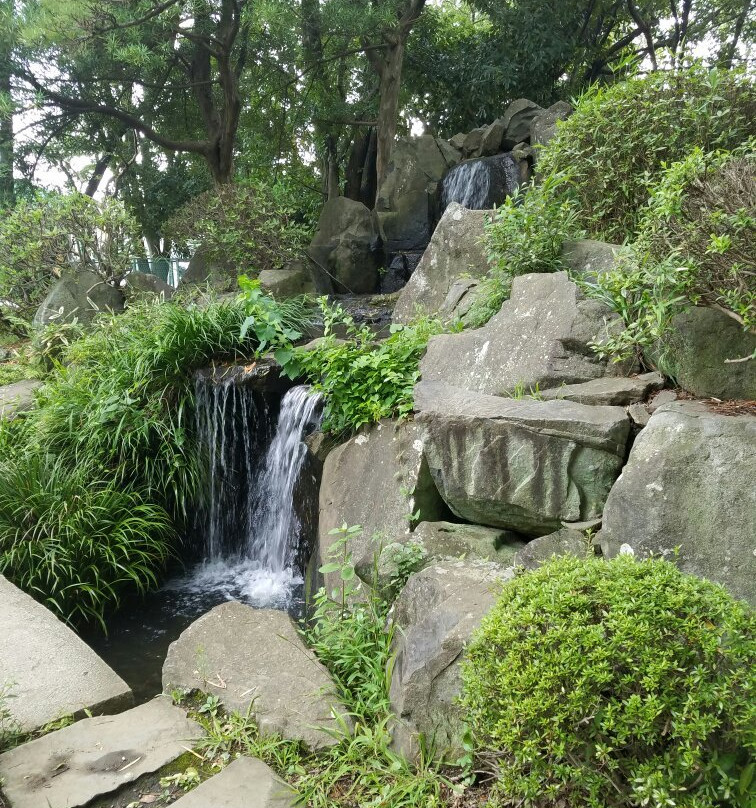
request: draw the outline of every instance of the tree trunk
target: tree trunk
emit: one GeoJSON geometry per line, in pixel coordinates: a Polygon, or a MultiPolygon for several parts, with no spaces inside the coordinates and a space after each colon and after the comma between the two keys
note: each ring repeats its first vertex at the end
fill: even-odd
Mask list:
{"type": "Polygon", "coordinates": [[[737,52],[737,48],[745,22],[748,17],[752,0],[744,0],[741,11],[737,18],[731,41],[725,47],[720,58],[722,66],[727,69],[731,69],[735,57],[737,52]]]}
{"type": "Polygon", "coordinates": [[[377,184],[379,188],[387,173],[397,129],[402,71],[405,45],[403,38],[389,47],[386,51],[380,76],[380,98],[377,122],[377,153],[376,160],[377,184]]]}
{"type": "MultiPolygon", "coordinates": [[[[13,114],[9,114],[0,116],[0,209],[11,208],[15,205],[15,190],[13,173],[14,161],[14,147],[13,114]]],[[[11,80],[9,66],[4,54],[0,54],[0,95],[10,96],[11,90],[11,80]]]]}

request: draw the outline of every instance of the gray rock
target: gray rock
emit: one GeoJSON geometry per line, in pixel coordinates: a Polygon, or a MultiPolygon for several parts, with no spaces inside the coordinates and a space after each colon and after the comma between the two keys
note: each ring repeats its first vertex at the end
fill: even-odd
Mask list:
{"type": "Polygon", "coordinates": [[[400,564],[405,562],[408,545],[414,545],[416,561],[415,572],[430,564],[443,559],[469,559],[491,561],[505,567],[512,566],[517,552],[527,545],[520,535],[510,531],[478,525],[456,523],[441,521],[437,522],[420,522],[412,533],[401,537],[400,541],[392,542],[382,547],[377,563],[364,560],[356,568],[357,573],[364,582],[376,587],[381,594],[390,596],[393,583],[400,575],[400,564]]]}
{"type": "Polygon", "coordinates": [[[498,119],[484,128],[481,139],[480,152],[480,156],[489,156],[494,155],[501,151],[502,141],[504,137],[506,129],[505,123],[502,119],[498,119]]]}
{"type": "Polygon", "coordinates": [[[201,736],[200,726],[188,719],[180,708],[172,706],[168,699],[161,697],[116,716],[89,718],[25,744],[0,755],[0,780],[4,780],[3,791],[14,808],[78,808],[89,804],[91,800],[110,793],[146,774],[155,772],[184,754],[193,741],[201,736]]]}
{"type": "Polygon", "coordinates": [[[653,395],[648,404],[648,409],[651,414],[661,407],[676,401],[678,397],[678,393],[673,390],[663,390],[653,395]]]}
{"type": "Polygon", "coordinates": [[[450,167],[460,160],[459,153],[448,143],[429,135],[424,135],[418,138],[399,138],[394,145],[387,175],[378,191],[375,210],[381,236],[387,253],[421,250],[428,244],[438,219],[438,190],[440,182],[450,167]]]}
{"type": "Polygon", "coordinates": [[[24,380],[0,387],[0,419],[12,419],[18,413],[26,411],[32,408],[35,402],[35,391],[44,384],[38,380],[24,380]]]}
{"type": "Polygon", "coordinates": [[[467,137],[467,133],[461,132],[453,136],[449,141],[450,145],[457,150],[462,151],[465,140],[467,137]]]}
{"type": "Polygon", "coordinates": [[[471,310],[481,293],[480,280],[465,277],[456,279],[452,284],[446,297],[438,312],[440,319],[445,322],[451,322],[458,320],[465,324],[471,310]]]}
{"type": "Polygon", "coordinates": [[[650,413],[647,405],[640,403],[636,403],[628,406],[626,410],[631,421],[638,427],[643,428],[648,424],[650,417],[650,413]]]}
{"type": "Polygon", "coordinates": [[[620,318],[603,303],[586,298],[565,273],[524,275],[513,280],[511,297],[485,326],[475,330],[432,337],[420,366],[423,381],[442,381],[454,386],[496,395],[511,393],[520,388],[527,390],[546,389],[566,384],[581,383],[604,376],[622,376],[632,372],[633,365],[600,360],[587,343],[624,327],[620,318]]]}
{"type": "Polygon", "coordinates": [[[418,753],[418,734],[422,733],[432,743],[437,759],[455,760],[461,753],[463,717],[457,701],[461,691],[460,662],[465,645],[483,617],[495,604],[497,587],[512,577],[512,569],[482,561],[449,561],[438,562],[411,576],[394,605],[393,622],[398,629],[394,636],[395,661],[390,688],[391,711],[397,717],[393,732],[393,748],[410,759],[418,753]]]}
{"type": "Polygon", "coordinates": [[[296,262],[282,269],[274,270],[262,270],[258,276],[262,290],[279,300],[297,297],[301,295],[314,293],[316,289],[312,274],[305,262],[296,262]]]}
{"type": "Polygon", "coordinates": [[[697,396],[724,399],[756,399],[756,361],[730,362],[725,361],[753,355],[756,350],[756,335],[747,333],[732,319],[723,313],[709,308],[695,307],[673,318],[668,331],[650,354],[651,358],[660,370],[676,381],[679,386],[697,396]]]}
{"type": "Polygon", "coordinates": [[[375,291],[378,283],[378,268],[382,262],[382,254],[371,211],[360,202],[342,196],[327,201],[321,213],[316,234],[308,250],[309,256],[324,274],[332,278],[337,292],[368,293],[375,291]]]}
{"type": "Polygon", "coordinates": [[[440,521],[436,522],[423,522],[417,525],[412,534],[413,539],[423,545],[430,559],[453,558],[463,557],[472,559],[487,560],[506,566],[513,566],[515,554],[526,544],[521,536],[511,531],[473,524],[440,521]]]}
{"type": "Polygon", "coordinates": [[[532,540],[515,555],[513,563],[515,567],[523,567],[529,570],[536,569],[543,563],[555,556],[571,555],[580,558],[588,556],[590,549],[590,544],[584,535],[577,531],[569,528],[563,528],[555,532],[532,540]]]}
{"type": "Polygon", "coordinates": [[[605,507],[601,543],[604,553],[610,557],[617,555],[625,544],[639,556],[659,555],[675,562],[684,571],[723,584],[736,596],[756,604],[756,416],[729,416],[713,413],[700,403],[674,402],[656,411],[636,440],[626,465],[610,494],[605,507]]]}
{"type": "Polygon", "coordinates": [[[589,239],[565,241],[562,250],[562,257],[564,264],[570,273],[588,282],[594,282],[599,275],[615,268],[621,256],[622,246],[589,239]]]}
{"type": "Polygon", "coordinates": [[[112,670],[69,628],[61,622],[47,609],[0,575],[0,635],[3,649],[0,655],[0,685],[10,685],[10,694],[6,704],[13,719],[23,731],[33,731],[63,716],[72,714],[81,715],[85,709],[95,713],[107,713],[126,708],[132,704],[132,693],[124,681],[112,670]]]}
{"type": "Polygon", "coordinates": [[[606,377],[575,385],[567,385],[540,391],[542,400],[562,399],[590,405],[600,405],[625,406],[646,400],[651,393],[662,389],[665,383],[665,379],[660,373],[652,372],[632,377],[606,377]]]}
{"type": "Polygon", "coordinates": [[[235,760],[222,771],[209,779],[174,803],[175,808],[293,808],[296,804],[296,796],[289,786],[279,779],[273,770],[257,758],[242,757],[235,760]]]}
{"type": "Polygon", "coordinates": [[[487,127],[479,127],[470,131],[465,137],[462,143],[461,150],[465,158],[476,157],[480,157],[482,148],[483,137],[487,127]]]}
{"type": "Polygon", "coordinates": [[[386,271],[381,275],[380,286],[380,294],[390,294],[400,291],[407,283],[420,262],[423,253],[419,252],[403,252],[395,255],[386,271]]]}
{"type": "Polygon", "coordinates": [[[527,99],[522,98],[514,101],[510,104],[500,120],[505,130],[505,135],[502,141],[502,148],[506,150],[511,148],[517,144],[530,139],[532,121],[543,111],[542,107],[527,99]]]}
{"type": "Polygon", "coordinates": [[[121,291],[108,283],[95,273],[85,269],[77,269],[66,272],[52,287],[35,314],[33,324],[35,328],[41,328],[52,322],[69,322],[75,319],[81,323],[90,324],[99,312],[105,311],[120,312],[124,310],[125,298],[121,291]]]}
{"type": "MultiPolygon", "coordinates": [[[[411,515],[419,512],[418,520],[434,520],[444,518],[447,512],[423,460],[422,431],[414,424],[409,422],[398,425],[394,421],[384,420],[331,451],[324,464],[320,493],[319,556],[321,564],[329,560],[329,549],[337,537],[329,532],[344,525],[361,525],[364,531],[350,543],[355,564],[370,565],[380,543],[373,538],[377,533],[385,542],[400,541],[403,536],[409,537],[411,515]]],[[[325,576],[328,591],[338,584],[338,574],[325,576]]]]}
{"type": "Polygon", "coordinates": [[[566,401],[511,400],[452,388],[440,383],[421,382],[415,389],[416,423],[425,429],[424,452],[430,472],[443,499],[457,516],[471,522],[500,527],[531,535],[543,535],[560,528],[562,522],[577,522],[597,518],[624,462],[630,425],[622,407],[593,407],[566,401]]]}
{"type": "Polygon", "coordinates": [[[175,289],[156,275],[135,271],[131,271],[122,282],[122,288],[127,302],[142,300],[151,300],[158,299],[169,300],[175,295],[175,289]]]}
{"type": "Polygon", "coordinates": [[[483,243],[485,222],[490,216],[490,212],[468,210],[453,202],[446,210],[419,264],[406,285],[402,290],[393,313],[394,323],[409,324],[420,314],[433,316],[440,310],[454,282],[462,275],[480,279],[485,276],[489,268],[483,243]]]}
{"type": "Polygon", "coordinates": [[[208,284],[217,291],[223,292],[239,290],[237,280],[240,268],[228,261],[221,260],[216,256],[212,255],[210,250],[204,245],[200,245],[195,252],[190,260],[187,268],[179,282],[179,288],[195,285],[201,286],[208,284]]]}
{"type": "Polygon", "coordinates": [[[227,709],[245,715],[249,710],[264,735],[278,734],[287,739],[299,741],[313,751],[334,745],[337,741],[325,732],[339,727],[332,715],[332,709],[341,715],[347,712],[335,695],[329,673],[304,644],[288,613],[270,609],[255,609],[234,600],[217,606],[197,620],[170,646],[162,674],[164,689],[200,690],[217,696],[227,709]]]}
{"type": "Polygon", "coordinates": [[[556,134],[558,122],[565,120],[572,114],[573,108],[567,102],[559,101],[537,114],[531,121],[530,134],[530,142],[532,146],[541,148],[535,148],[535,158],[537,162],[537,152],[550,142],[556,134]]]}

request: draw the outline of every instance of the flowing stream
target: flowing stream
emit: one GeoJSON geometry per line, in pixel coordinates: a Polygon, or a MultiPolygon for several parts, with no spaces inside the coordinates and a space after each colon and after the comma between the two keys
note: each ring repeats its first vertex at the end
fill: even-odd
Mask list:
{"type": "Polygon", "coordinates": [[[444,208],[452,202],[457,202],[465,208],[479,210],[491,208],[502,203],[507,196],[513,194],[520,181],[519,170],[516,162],[509,152],[490,157],[467,160],[452,168],[443,180],[442,191],[442,204],[444,208]]]}
{"type": "Polygon", "coordinates": [[[109,637],[93,635],[84,638],[133,688],[138,699],[145,699],[160,691],[160,673],[168,646],[197,617],[225,600],[236,599],[255,607],[297,610],[301,604],[303,530],[309,529],[308,509],[312,509],[316,493],[304,474],[307,452],[303,438],[319,426],[321,402],[305,385],[292,388],[280,399],[230,382],[219,384],[198,377],[196,391],[196,426],[207,475],[207,499],[197,516],[196,540],[191,547],[196,560],[178,571],[157,592],[125,604],[109,623],[109,637]]]}

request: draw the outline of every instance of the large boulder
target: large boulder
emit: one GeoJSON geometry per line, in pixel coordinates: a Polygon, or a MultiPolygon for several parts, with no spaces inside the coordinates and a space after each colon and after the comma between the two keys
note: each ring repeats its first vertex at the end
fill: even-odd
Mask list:
{"type": "Polygon", "coordinates": [[[163,280],[155,275],[133,270],[122,280],[121,287],[128,303],[144,300],[170,300],[175,293],[175,289],[163,280]]]}
{"type": "Polygon", "coordinates": [[[193,623],[169,648],[162,674],[164,689],[200,690],[217,696],[227,709],[245,715],[249,712],[264,735],[277,734],[287,739],[301,742],[314,751],[331,746],[337,742],[328,732],[338,730],[338,723],[331,712],[344,715],[347,711],[337,698],[328,672],[305,645],[291,618],[285,612],[269,609],[255,609],[234,600],[217,606],[193,623]]]}
{"type": "Polygon", "coordinates": [[[408,324],[420,314],[435,315],[441,308],[454,282],[463,274],[482,279],[489,269],[483,240],[485,222],[491,216],[489,211],[469,210],[453,202],[445,211],[421,260],[408,282],[401,292],[393,314],[394,323],[408,324]]]}
{"type": "Polygon", "coordinates": [[[0,387],[0,419],[12,419],[19,413],[31,409],[35,402],[35,391],[44,384],[40,380],[27,379],[0,387]]]}
{"type": "Polygon", "coordinates": [[[532,121],[544,110],[539,105],[525,98],[514,100],[508,107],[500,120],[503,125],[505,132],[502,142],[502,148],[507,151],[516,145],[530,139],[532,121]]]}
{"type": "Polygon", "coordinates": [[[591,239],[577,239],[564,242],[562,250],[562,259],[565,266],[573,276],[577,276],[586,281],[593,282],[601,273],[614,269],[618,262],[618,253],[622,250],[622,246],[591,239]]]}
{"type": "Polygon", "coordinates": [[[66,272],[52,287],[35,314],[33,321],[34,327],[41,328],[52,322],[70,322],[75,319],[79,322],[87,324],[92,322],[97,314],[104,311],[119,312],[124,311],[125,301],[123,293],[92,271],[85,269],[77,269],[66,272]]]}
{"type": "Polygon", "coordinates": [[[180,288],[190,286],[202,286],[207,285],[220,292],[236,291],[238,287],[238,275],[243,269],[238,267],[229,261],[220,260],[206,245],[200,245],[193,254],[185,271],[179,283],[180,288]]]}
{"type": "Polygon", "coordinates": [[[394,145],[387,174],[378,191],[375,208],[381,236],[388,253],[406,251],[423,250],[428,243],[438,220],[438,192],[441,181],[449,169],[459,161],[461,155],[450,144],[430,135],[424,135],[417,138],[399,138],[394,145]]]}
{"type": "MultiPolygon", "coordinates": [[[[319,544],[319,563],[328,562],[330,548],[339,537],[329,532],[344,525],[361,525],[364,531],[350,542],[353,561],[358,565],[369,565],[379,549],[379,542],[403,541],[408,539],[413,515],[418,520],[442,519],[449,514],[436,489],[423,458],[422,431],[412,422],[399,424],[385,419],[330,452],[324,463],[320,493],[319,544]]],[[[326,585],[329,590],[338,584],[338,574],[326,575],[326,585]]]]}
{"type": "Polygon", "coordinates": [[[650,353],[651,358],[664,373],[674,379],[679,386],[697,396],[724,399],[756,399],[756,361],[732,361],[753,355],[756,350],[756,335],[744,331],[738,323],[723,313],[709,308],[695,307],[674,317],[666,334],[650,353]]]}
{"type": "Polygon", "coordinates": [[[589,381],[605,375],[627,375],[632,370],[632,363],[614,363],[598,357],[588,344],[595,338],[624,327],[620,318],[605,304],[585,297],[564,272],[549,274],[530,274],[513,279],[511,297],[484,327],[466,332],[434,336],[430,339],[427,352],[420,365],[423,381],[443,381],[450,385],[495,395],[504,395],[519,389],[534,391],[589,381]]]}
{"type": "Polygon", "coordinates": [[[539,112],[532,118],[530,128],[530,146],[539,146],[535,150],[534,159],[537,161],[539,151],[549,143],[556,134],[558,122],[566,120],[572,113],[573,109],[569,103],[563,101],[559,101],[546,109],[539,112]]]}
{"type": "Polygon", "coordinates": [[[502,204],[507,197],[513,195],[520,186],[522,179],[519,161],[515,159],[511,152],[466,161],[452,168],[444,179],[442,194],[442,207],[446,207],[454,201],[468,209],[489,210],[502,204]]]}
{"type": "Polygon", "coordinates": [[[674,402],[656,410],[634,444],[626,466],[608,497],[599,539],[604,553],[610,557],[619,553],[626,544],[639,556],[660,555],[677,564],[682,570],[723,584],[735,595],[756,605],[756,443],[756,417],[719,415],[697,402],[674,402]]]}
{"type": "Polygon", "coordinates": [[[307,262],[303,261],[292,262],[292,263],[281,269],[261,271],[258,277],[262,290],[278,300],[282,300],[316,292],[313,275],[307,262]]]}
{"type": "Polygon", "coordinates": [[[337,197],[327,201],[321,213],[316,234],[308,250],[308,255],[322,272],[333,280],[335,291],[359,294],[375,292],[378,282],[378,269],[382,262],[382,254],[371,211],[363,203],[343,197],[337,197]]]}
{"type": "Polygon", "coordinates": [[[581,522],[599,518],[610,490],[624,463],[630,425],[623,408],[588,406],[566,401],[511,400],[452,388],[440,383],[421,382],[415,389],[416,423],[425,429],[423,451],[436,486],[453,513],[467,521],[509,529],[533,536],[544,535],[560,528],[563,522],[581,522]]]}
{"type": "Polygon", "coordinates": [[[132,694],[126,683],[88,646],[67,626],[60,621],[46,608],[0,575],[0,636],[3,642],[0,657],[0,691],[7,685],[10,692],[4,706],[9,710],[11,720],[24,732],[31,732],[66,715],[81,715],[86,711],[96,714],[117,712],[131,706],[132,694]]]}
{"type": "Polygon", "coordinates": [[[652,393],[662,389],[665,383],[664,377],[657,371],[630,377],[605,377],[575,385],[568,385],[543,391],[540,397],[544,400],[561,399],[584,404],[595,405],[626,406],[645,401],[652,393]]]}
{"type": "Polygon", "coordinates": [[[462,753],[464,718],[457,702],[461,691],[460,662],[466,644],[482,619],[495,603],[497,587],[512,577],[512,569],[482,561],[449,560],[437,563],[411,576],[394,605],[393,622],[398,629],[394,635],[395,663],[393,667],[390,691],[391,709],[396,719],[393,729],[393,746],[397,752],[409,758],[415,757],[419,750],[418,736],[422,733],[438,758],[453,761],[462,753]]]}
{"type": "Polygon", "coordinates": [[[591,554],[592,548],[584,534],[571,528],[562,528],[556,532],[534,539],[517,552],[513,561],[513,566],[531,570],[536,569],[545,562],[556,556],[571,555],[580,558],[584,558],[591,554]]]}

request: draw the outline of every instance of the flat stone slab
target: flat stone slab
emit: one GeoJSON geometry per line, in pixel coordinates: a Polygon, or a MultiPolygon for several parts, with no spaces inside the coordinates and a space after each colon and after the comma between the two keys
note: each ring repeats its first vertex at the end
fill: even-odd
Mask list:
{"type": "Polygon", "coordinates": [[[221,772],[208,780],[174,803],[175,808],[294,808],[296,795],[289,786],[281,781],[270,767],[257,758],[243,757],[234,761],[221,772]]]}
{"type": "Polygon", "coordinates": [[[304,644],[291,619],[285,612],[252,608],[236,601],[218,605],[196,621],[170,646],[162,674],[164,689],[200,690],[218,697],[227,709],[245,715],[249,710],[263,734],[279,734],[286,739],[302,741],[309,749],[316,750],[334,745],[337,741],[325,731],[339,729],[331,710],[343,715],[347,709],[338,701],[328,671],[304,644]]]}
{"type": "Polygon", "coordinates": [[[130,707],[133,702],[130,688],[97,654],[51,612],[0,575],[0,637],[3,643],[0,658],[0,684],[9,686],[7,705],[13,718],[23,731],[32,731],[67,714],[81,714],[85,708],[95,713],[107,713],[130,707]]]}
{"type": "Polygon", "coordinates": [[[34,403],[34,393],[38,388],[42,386],[42,382],[38,380],[28,379],[0,387],[0,418],[12,418],[19,412],[30,409],[34,403]]]}
{"type": "Polygon", "coordinates": [[[201,734],[200,726],[188,719],[180,708],[173,706],[168,699],[161,697],[115,716],[86,719],[0,755],[0,780],[4,780],[3,791],[14,808],[80,808],[96,798],[113,792],[144,774],[152,773],[181,756],[201,734]]]}
{"type": "Polygon", "coordinates": [[[606,377],[592,380],[581,384],[567,385],[540,391],[540,395],[543,400],[566,400],[589,405],[626,406],[645,401],[651,393],[662,389],[665,383],[664,377],[658,371],[630,377],[606,377]]]}

